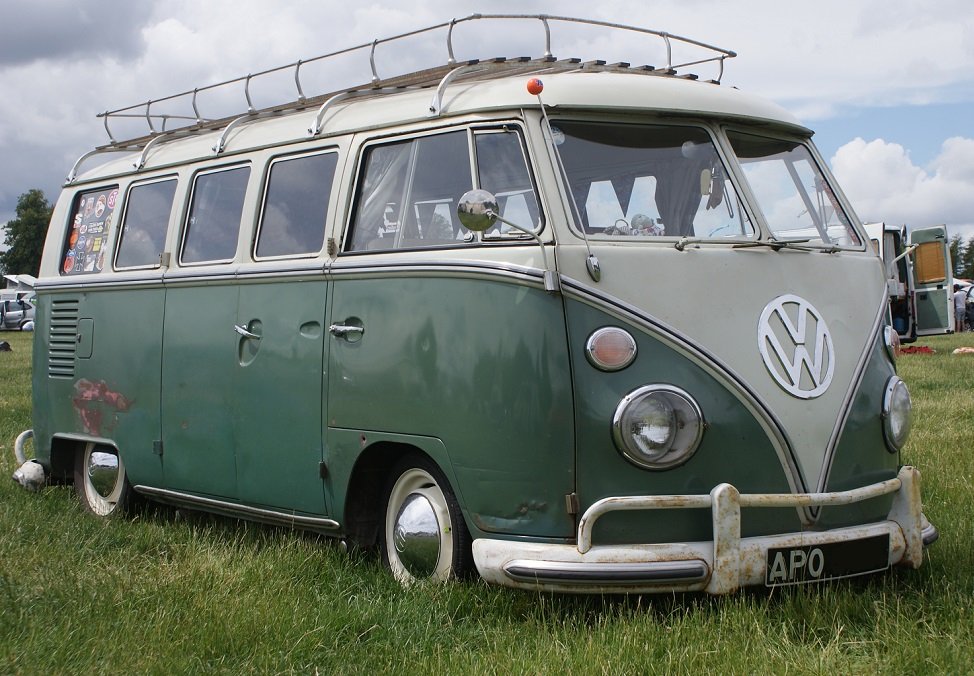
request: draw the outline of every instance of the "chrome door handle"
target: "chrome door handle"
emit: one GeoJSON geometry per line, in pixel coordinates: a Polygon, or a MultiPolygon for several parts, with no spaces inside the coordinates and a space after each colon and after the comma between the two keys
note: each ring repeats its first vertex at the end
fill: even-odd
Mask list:
{"type": "Polygon", "coordinates": [[[334,324],[329,326],[329,332],[336,337],[346,337],[350,334],[364,334],[364,327],[352,325],[334,324]]]}
{"type": "Polygon", "coordinates": [[[260,340],[261,336],[250,331],[243,326],[239,325],[234,325],[235,332],[242,336],[246,338],[260,340]]]}

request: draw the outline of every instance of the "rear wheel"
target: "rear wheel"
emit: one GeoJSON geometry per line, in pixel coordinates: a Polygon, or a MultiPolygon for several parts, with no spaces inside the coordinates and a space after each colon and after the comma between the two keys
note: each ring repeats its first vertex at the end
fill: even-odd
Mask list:
{"type": "Polygon", "coordinates": [[[89,511],[97,515],[106,517],[125,510],[132,500],[133,491],[127,479],[123,462],[116,449],[87,442],[83,451],[77,454],[74,471],[74,482],[75,490],[83,506],[89,511]]]}
{"type": "Polygon", "coordinates": [[[472,558],[470,537],[463,520],[461,511],[445,477],[436,465],[424,456],[412,455],[400,462],[392,472],[386,493],[384,520],[381,541],[383,561],[403,585],[426,579],[441,582],[465,576],[471,569],[472,558]]]}

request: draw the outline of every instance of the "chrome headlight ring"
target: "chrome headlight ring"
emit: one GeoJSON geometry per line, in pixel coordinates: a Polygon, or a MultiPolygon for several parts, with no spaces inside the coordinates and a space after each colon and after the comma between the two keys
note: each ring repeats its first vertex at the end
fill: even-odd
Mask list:
{"type": "Polygon", "coordinates": [[[653,470],[668,469],[686,462],[696,450],[703,436],[704,420],[700,407],[688,393],[672,385],[655,384],[640,387],[623,397],[615,411],[612,422],[612,432],[615,445],[627,460],[640,467],[653,470]]]}
{"type": "Polygon", "coordinates": [[[905,444],[910,431],[912,414],[912,404],[909,392],[903,380],[896,376],[892,376],[887,382],[883,399],[882,412],[884,437],[891,453],[899,452],[905,444]]]}

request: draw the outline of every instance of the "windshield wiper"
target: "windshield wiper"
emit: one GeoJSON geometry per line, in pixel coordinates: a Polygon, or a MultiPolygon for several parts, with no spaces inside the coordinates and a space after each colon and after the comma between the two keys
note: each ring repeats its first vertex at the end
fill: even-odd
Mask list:
{"type": "Polygon", "coordinates": [[[763,246],[771,248],[777,252],[783,248],[801,251],[820,251],[828,253],[835,253],[841,249],[834,245],[828,245],[823,247],[813,246],[800,246],[809,242],[812,238],[798,238],[778,239],[772,238],[767,240],[757,240],[733,245],[733,248],[750,248],[763,246]]]}

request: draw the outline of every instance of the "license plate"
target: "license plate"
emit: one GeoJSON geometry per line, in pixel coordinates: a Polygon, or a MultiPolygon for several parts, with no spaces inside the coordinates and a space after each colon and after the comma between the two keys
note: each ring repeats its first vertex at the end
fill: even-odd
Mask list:
{"type": "Polygon", "coordinates": [[[885,534],[862,539],[813,545],[769,549],[767,553],[765,585],[770,586],[807,583],[861,575],[884,570],[889,567],[889,535],[885,534]]]}

